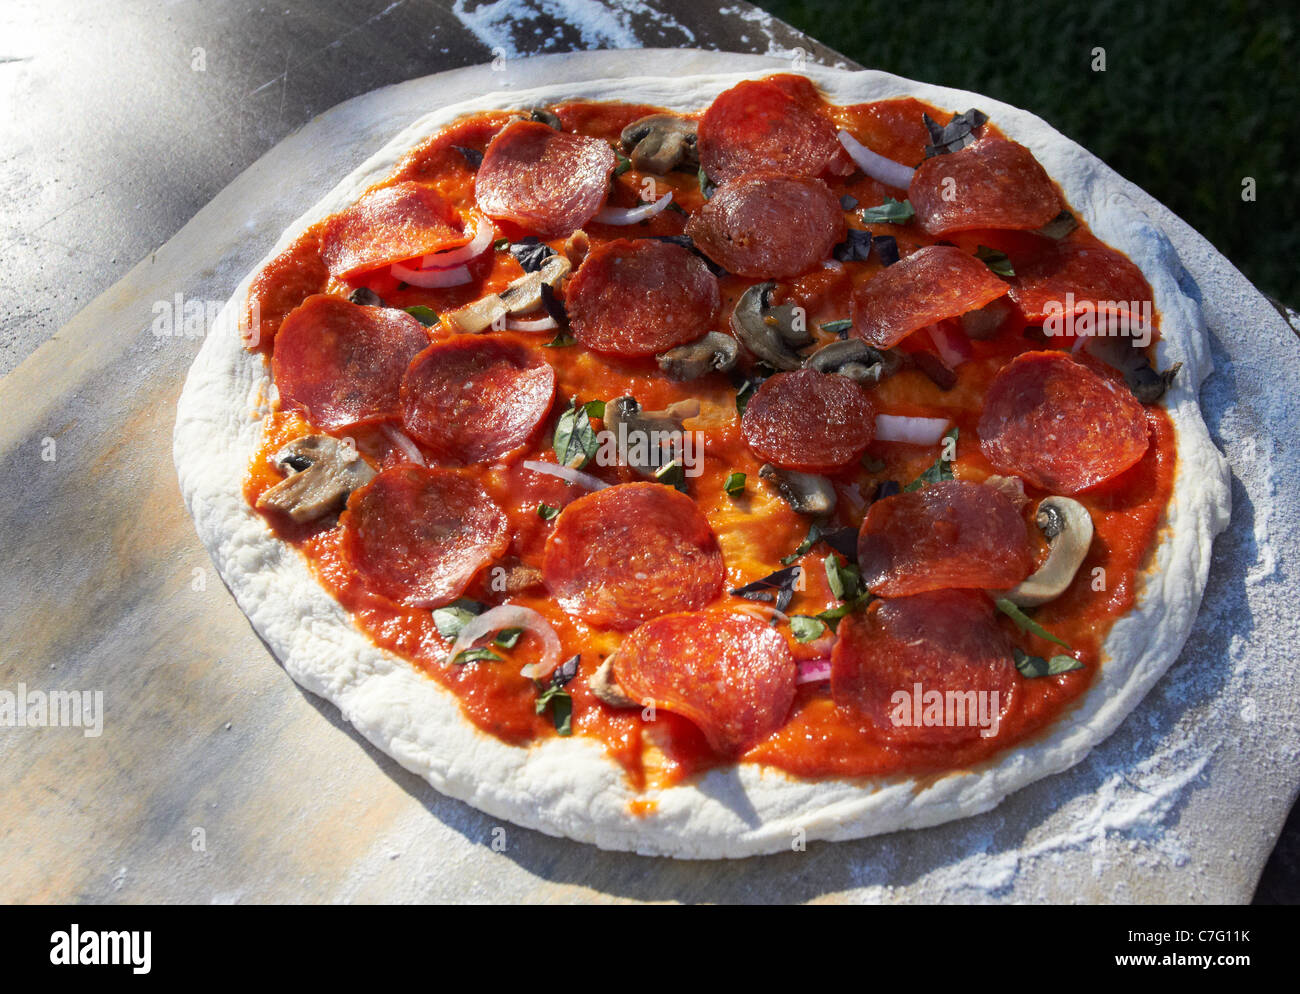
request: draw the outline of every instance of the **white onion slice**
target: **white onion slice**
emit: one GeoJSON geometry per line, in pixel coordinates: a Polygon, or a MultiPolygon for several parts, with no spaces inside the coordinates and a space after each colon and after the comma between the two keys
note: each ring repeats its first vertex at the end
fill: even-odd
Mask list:
{"type": "Polygon", "coordinates": [[[779,623],[790,624],[790,617],[768,602],[755,601],[748,603],[734,605],[733,610],[754,616],[759,620],[770,623],[774,619],[779,623]]]}
{"type": "Polygon", "coordinates": [[[510,628],[522,628],[537,635],[543,644],[543,655],[540,661],[523,667],[520,674],[533,679],[541,679],[549,675],[559,663],[561,650],[559,638],[551,624],[539,613],[533,609],[517,605],[500,605],[489,610],[467,622],[460,632],[450,651],[449,658],[453,660],[464,650],[473,646],[476,641],[484,636],[510,628]]]}
{"type": "Polygon", "coordinates": [[[530,320],[507,318],[506,327],[509,330],[529,333],[546,331],[556,329],[558,325],[554,318],[549,316],[530,320]]]}
{"type": "Polygon", "coordinates": [[[467,267],[462,265],[443,269],[415,269],[400,263],[394,263],[390,268],[393,276],[409,284],[426,288],[436,288],[462,285],[469,282],[472,277],[467,267]]]}
{"type": "Polygon", "coordinates": [[[491,221],[484,217],[475,216],[472,220],[475,227],[474,234],[469,242],[457,248],[427,255],[421,259],[420,269],[443,269],[465,263],[483,253],[494,241],[495,229],[491,221]]]}
{"type": "Polygon", "coordinates": [[[651,203],[634,208],[621,208],[605,206],[596,216],[595,221],[609,225],[622,226],[634,224],[652,217],[666,209],[673,199],[673,195],[671,191],[662,197],[651,203]]]}
{"type": "Polygon", "coordinates": [[[859,142],[845,130],[839,130],[838,135],[839,141],[857,165],[870,177],[889,186],[905,190],[909,187],[915,170],[903,164],[877,154],[859,142]]]}
{"type": "Polygon", "coordinates": [[[382,427],[382,432],[396,448],[400,450],[411,463],[421,466],[426,466],[422,453],[413,440],[400,429],[386,422],[382,427]]]}
{"type": "Polygon", "coordinates": [[[799,661],[797,664],[798,670],[795,683],[802,684],[829,680],[831,675],[831,660],[828,656],[816,659],[799,661]]]}
{"type": "Polygon", "coordinates": [[[900,442],[922,445],[930,445],[938,443],[943,437],[950,425],[949,419],[941,418],[915,417],[878,414],[875,420],[875,441],[900,442]]]}
{"type": "Polygon", "coordinates": [[[540,473],[555,476],[590,490],[599,490],[610,486],[595,477],[572,468],[553,463],[537,460],[524,460],[520,465],[525,468],[540,473]]]}
{"type": "Polygon", "coordinates": [[[973,351],[964,332],[954,332],[951,325],[941,322],[928,326],[927,330],[930,338],[944,363],[950,370],[954,370],[973,355],[973,351]]]}

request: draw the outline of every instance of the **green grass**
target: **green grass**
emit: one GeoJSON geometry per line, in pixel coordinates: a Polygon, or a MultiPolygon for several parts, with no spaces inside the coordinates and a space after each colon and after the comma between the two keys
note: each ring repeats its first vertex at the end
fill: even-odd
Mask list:
{"type": "Polygon", "coordinates": [[[1227,3],[1180,3],[1173,0],[1098,0],[1092,3],[1032,2],[939,3],[932,1],[813,3],[798,0],[759,0],[765,9],[861,64],[917,79],[977,91],[1035,112],[1166,204],[1206,237],[1267,294],[1300,308],[1300,290],[1295,271],[1300,249],[1300,141],[1300,82],[1297,19],[1286,4],[1243,0],[1227,3]],[[1094,47],[1105,48],[1106,71],[1096,73],[1091,67],[1094,47]],[[1243,178],[1256,180],[1256,201],[1242,201],[1243,178]]]}

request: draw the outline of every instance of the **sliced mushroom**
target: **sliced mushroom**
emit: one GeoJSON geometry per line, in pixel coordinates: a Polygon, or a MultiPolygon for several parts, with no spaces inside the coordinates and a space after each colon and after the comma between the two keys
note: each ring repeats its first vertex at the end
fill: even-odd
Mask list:
{"type": "Polygon", "coordinates": [[[770,306],[770,294],[776,285],[773,281],[752,285],[742,294],[733,311],[730,324],[737,339],[757,357],[779,370],[788,371],[799,369],[804,359],[794,350],[812,342],[812,334],[796,320],[795,308],[792,304],[770,306]]]}
{"type": "Polygon", "coordinates": [[[614,656],[612,655],[604,660],[588,680],[588,685],[593,694],[601,701],[611,707],[623,709],[639,708],[639,704],[627,696],[618,685],[615,679],[612,668],[614,656]]]}
{"type": "Polygon", "coordinates": [[[1141,403],[1153,403],[1162,397],[1182,365],[1180,361],[1164,371],[1158,371],[1153,368],[1143,349],[1137,348],[1131,338],[1097,336],[1086,340],[1085,349],[1095,357],[1120,371],[1133,394],[1141,403]]]}
{"type": "Polygon", "coordinates": [[[1039,502],[1034,521],[1049,542],[1050,552],[1048,558],[1036,572],[1003,596],[1020,606],[1032,607],[1051,601],[1062,594],[1070,584],[1087,554],[1094,532],[1093,524],[1086,508],[1075,500],[1060,496],[1050,496],[1039,502]]]}
{"type": "Polygon", "coordinates": [[[833,486],[826,477],[778,467],[771,464],[763,464],[759,471],[760,478],[776,489],[778,493],[796,513],[811,515],[825,515],[831,513],[836,506],[837,496],[833,486]]]}
{"type": "Polygon", "coordinates": [[[657,114],[638,119],[625,127],[620,136],[622,146],[629,154],[633,167],[639,171],[663,175],[680,166],[697,166],[699,161],[696,148],[697,122],[669,114],[657,114]]]}
{"type": "Polygon", "coordinates": [[[995,336],[1012,312],[1013,308],[1007,297],[999,297],[985,306],[961,315],[960,320],[964,333],[970,338],[976,340],[986,340],[995,336]]]}
{"type": "Polygon", "coordinates": [[[671,448],[680,446],[684,420],[698,416],[700,412],[699,400],[693,399],[677,402],[662,411],[644,411],[634,397],[622,396],[606,402],[603,420],[605,429],[611,432],[618,441],[620,456],[628,466],[644,476],[653,477],[659,469],[672,460],[672,453],[664,450],[665,443],[671,448]]]}
{"type": "Polygon", "coordinates": [[[663,372],[672,379],[679,381],[693,380],[713,372],[726,372],[735,366],[739,353],[738,344],[734,338],[721,332],[708,332],[699,339],[669,350],[656,356],[656,361],[663,372]]]}
{"type": "Polygon", "coordinates": [[[535,108],[530,111],[529,116],[530,120],[541,123],[558,131],[563,131],[562,123],[556,114],[544,108],[535,108]]]}
{"type": "Polygon", "coordinates": [[[446,315],[453,328],[463,333],[478,333],[502,321],[509,315],[529,313],[541,306],[541,288],[544,283],[552,286],[571,271],[569,259],[562,254],[553,254],[537,271],[528,273],[512,282],[500,294],[490,294],[446,315]]]}
{"type": "Polygon", "coordinates": [[[361,457],[353,445],[325,435],[309,435],[292,440],[276,454],[273,461],[288,477],[263,493],[256,502],[259,509],[272,509],[285,514],[298,523],[314,520],[342,508],[351,492],[364,486],[377,474],[361,457]]]}
{"type": "Polygon", "coordinates": [[[878,350],[858,338],[834,342],[816,351],[805,360],[804,366],[823,373],[835,373],[865,384],[879,383],[902,367],[904,359],[894,350],[878,350]]]}
{"type": "Polygon", "coordinates": [[[574,269],[580,266],[584,260],[590,248],[590,238],[583,229],[578,229],[567,238],[563,246],[563,252],[574,269]]]}
{"type": "Polygon", "coordinates": [[[536,567],[517,560],[503,566],[504,573],[500,581],[500,586],[506,594],[512,596],[543,585],[543,573],[536,567]]]}

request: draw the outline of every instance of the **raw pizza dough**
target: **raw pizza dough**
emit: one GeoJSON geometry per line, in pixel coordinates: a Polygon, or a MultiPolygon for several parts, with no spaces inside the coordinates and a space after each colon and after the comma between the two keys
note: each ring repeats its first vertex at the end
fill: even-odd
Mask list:
{"type": "Polygon", "coordinates": [[[229,299],[189,373],[178,407],[173,452],[182,491],[204,545],[246,616],[300,686],[332,701],[366,739],[441,791],[512,823],[607,848],[686,858],[737,857],[788,850],[796,839],[841,840],[940,823],[990,810],[1012,791],[1077,763],[1115,729],[1177,657],[1191,629],[1206,582],[1213,538],[1229,521],[1228,465],[1210,440],[1197,403],[1200,385],[1212,367],[1196,289],[1168,239],[1130,199],[1131,184],[1036,116],[977,94],[919,83],[880,72],[842,72],[809,67],[804,74],[839,105],[910,95],[955,112],[977,106],[1009,137],[1029,147],[1097,236],[1130,257],[1147,275],[1162,319],[1157,366],[1184,365],[1164,400],[1176,432],[1178,461],[1168,518],[1134,610],[1115,624],[1103,647],[1103,665],[1083,699],[1032,743],[1012,747],[978,768],[934,777],[804,781],[754,763],[713,770],[689,784],[637,794],[595,740],[554,737],[526,748],[510,746],[480,731],[462,717],[456,698],[398,656],[376,647],[311,575],[305,560],[293,547],[277,539],[241,494],[272,388],[267,362],[242,348],[236,324],[252,277],[311,224],[345,207],[388,174],[407,151],[461,115],[483,110],[524,108],[571,99],[626,101],[694,112],[743,79],[761,78],[770,72],[599,80],[496,93],[433,111],[404,130],[294,223],[229,299]],[[657,802],[653,814],[632,815],[628,803],[640,796],[657,802]]]}

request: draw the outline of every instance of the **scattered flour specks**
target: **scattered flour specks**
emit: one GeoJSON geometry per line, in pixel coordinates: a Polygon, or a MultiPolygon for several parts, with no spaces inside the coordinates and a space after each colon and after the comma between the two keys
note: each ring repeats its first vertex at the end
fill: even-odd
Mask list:
{"type": "MultiPolygon", "coordinates": [[[[582,48],[627,49],[659,44],[684,45],[695,42],[695,35],[665,12],[648,9],[645,4],[627,0],[498,0],[474,4],[467,0],[455,0],[453,13],[477,39],[493,50],[501,49],[508,58],[524,57],[537,53],[537,43],[532,39],[543,32],[541,18],[550,18],[575,32],[582,48]],[[634,26],[634,16],[653,13],[656,35],[641,38],[634,26]]],[[[556,49],[561,39],[553,35],[543,40],[542,49],[556,49]]]]}

